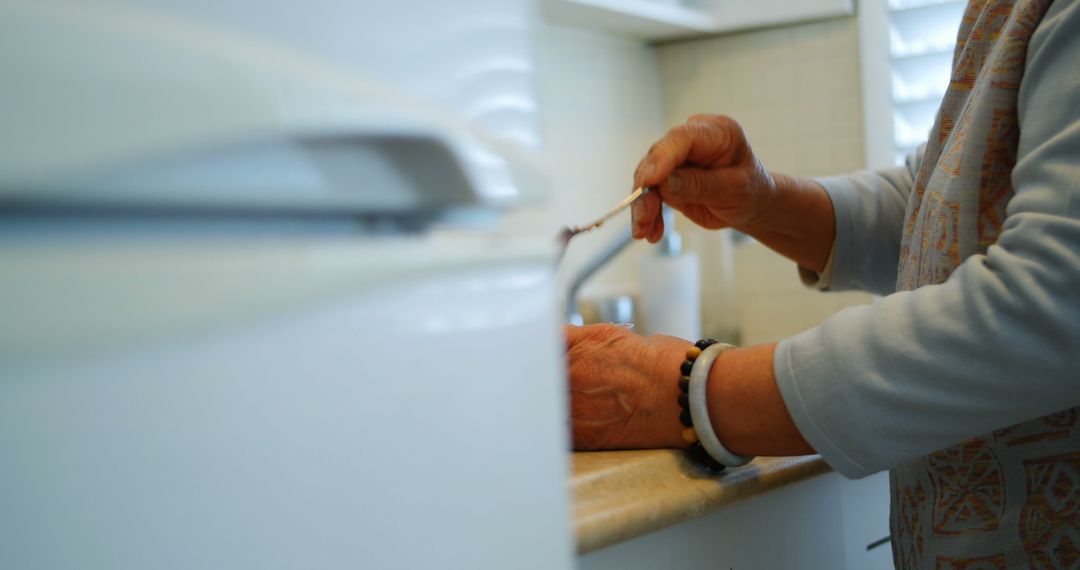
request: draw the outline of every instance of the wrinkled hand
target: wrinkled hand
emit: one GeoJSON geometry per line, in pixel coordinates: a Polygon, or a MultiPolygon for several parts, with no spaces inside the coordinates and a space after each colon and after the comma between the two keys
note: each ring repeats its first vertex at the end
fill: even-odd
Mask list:
{"type": "Polygon", "coordinates": [[[732,227],[741,229],[750,225],[769,208],[777,192],[776,182],[754,155],[739,124],[729,117],[713,115],[694,115],[685,124],[672,129],[650,148],[635,172],[635,187],[648,186],[658,188],[659,192],[651,192],[633,205],[632,212],[634,237],[656,243],[664,234],[664,225],[661,216],[661,203],[667,203],[704,228],[713,229],[732,227]]]}
{"type": "Polygon", "coordinates": [[[566,326],[568,370],[570,378],[571,412],[574,449],[582,450],[685,447],[681,439],[682,426],[679,422],[678,389],[679,367],[691,343],[674,337],[662,336],[643,336],[616,325],[592,325],[582,327],[566,326]]]}

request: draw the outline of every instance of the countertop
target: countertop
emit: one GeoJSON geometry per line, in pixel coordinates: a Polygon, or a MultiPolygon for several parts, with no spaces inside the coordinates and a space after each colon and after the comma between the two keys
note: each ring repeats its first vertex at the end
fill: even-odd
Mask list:
{"type": "Polygon", "coordinates": [[[673,450],[642,450],[632,451],[578,452],[572,455],[573,473],[571,483],[573,498],[573,516],[578,553],[583,554],[704,515],[727,504],[828,472],[831,468],[818,456],[757,458],[746,466],[726,469],[722,474],[713,474],[695,465],[684,452],[673,450]]]}

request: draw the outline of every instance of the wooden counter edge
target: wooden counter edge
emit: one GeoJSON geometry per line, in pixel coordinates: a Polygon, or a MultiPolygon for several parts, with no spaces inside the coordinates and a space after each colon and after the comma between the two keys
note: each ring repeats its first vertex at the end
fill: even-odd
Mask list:
{"type": "Polygon", "coordinates": [[[675,450],[634,450],[630,451],[579,452],[573,453],[571,487],[573,498],[572,513],[578,553],[583,554],[702,516],[733,502],[829,472],[831,468],[818,455],[758,458],[745,466],[714,475],[694,464],[683,452],[675,450]]]}

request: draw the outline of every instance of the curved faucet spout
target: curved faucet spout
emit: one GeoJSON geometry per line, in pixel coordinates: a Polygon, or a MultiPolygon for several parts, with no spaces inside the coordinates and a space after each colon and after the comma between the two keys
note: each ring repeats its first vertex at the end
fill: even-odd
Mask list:
{"type": "Polygon", "coordinates": [[[631,227],[627,226],[623,229],[594,257],[577,273],[568,290],[565,307],[567,322],[578,325],[583,324],[583,318],[578,309],[578,298],[582,287],[592,276],[631,244],[633,240],[631,227]]]}

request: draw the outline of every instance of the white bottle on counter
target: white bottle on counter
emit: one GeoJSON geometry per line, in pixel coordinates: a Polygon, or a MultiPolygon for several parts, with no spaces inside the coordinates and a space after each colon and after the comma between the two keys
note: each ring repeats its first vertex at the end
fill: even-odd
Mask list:
{"type": "Polygon", "coordinates": [[[639,265],[640,269],[641,321],[643,334],[664,334],[696,341],[701,335],[700,292],[700,269],[698,256],[694,253],[683,252],[681,235],[674,229],[674,212],[665,205],[663,213],[666,231],[664,236],[651,253],[641,257],[639,265]]]}

